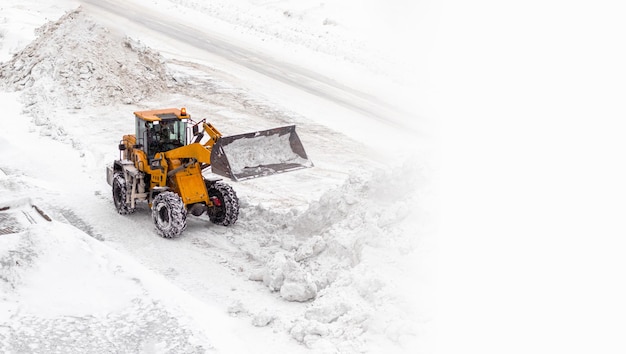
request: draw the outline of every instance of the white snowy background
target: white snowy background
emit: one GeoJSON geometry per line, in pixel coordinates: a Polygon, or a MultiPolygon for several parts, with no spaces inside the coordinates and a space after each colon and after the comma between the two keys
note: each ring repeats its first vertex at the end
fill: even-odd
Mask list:
{"type": "Polygon", "coordinates": [[[625,22],[626,8],[621,1],[442,1],[436,7],[440,14],[432,48],[429,75],[433,78],[430,99],[441,125],[440,201],[442,218],[438,232],[437,278],[437,350],[442,352],[573,353],[624,353],[626,346],[622,338],[626,329],[625,228],[626,203],[625,124],[626,71],[625,22]]]}
{"type": "Polygon", "coordinates": [[[94,1],[1,1],[0,6],[0,76],[3,87],[0,138],[1,202],[12,207],[4,213],[3,225],[13,225],[10,234],[1,236],[1,304],[0,345],[3,352],[274,352],[623,353],[626,328],[625,183],[626,11],[620,1],[358,1],[94,1]],[[162,240],[154,234],[146,209],[126,218],[115,214],[102,167],[116,157],[115,147],[122,134],[128,133],[132,110],[184,105],[196,117],[206,117],[227,135],[295,123],[315,168],[233,184],[242,201],[241,218],[233,228],[220,228],[195,219],[179,240],[162,240]],[[36,204],[55,221],[47,222],[29,205],[36,204]]]}
{"type": "Polygon", "coordinates": [[[8,1],[0,3],[0,99],[3,109],[0,133],[0,273],[0,352],[269,353],[429,352],[433,350],[434,196],[433,132],[428,119],[418,117],[412,54],[405,45],[411,38],[409,3],[396,8],[382,2],[248,1],[8,1]],[[117,145],[123,134],[133,133],[133,110],[185,106],[196,119],[206,118],[226,136],[295,123],[314,168],[241,182],[231,182],[241,201],[239,223],[228,228],[211,225],[206,218],[191,218],[182,237],[172,240],[157,237],[146,205],[130,216],[117,215],[105,177],[105,166],[118,157],[117,145]]]}

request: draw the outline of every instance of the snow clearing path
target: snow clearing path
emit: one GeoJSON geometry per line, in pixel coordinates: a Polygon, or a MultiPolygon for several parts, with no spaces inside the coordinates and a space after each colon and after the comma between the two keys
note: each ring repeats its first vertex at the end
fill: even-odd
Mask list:
{"type": "MultiPolygon", "coordinates": [[[[29,198],[54,220],[72,225],[103,244],[132,259],[165,280],[180,291],[207,308],[229,318],[226,335],[215,329],[222,319],[217,315],[211,325],[196,327],[182,315],[170,314],[205,336],[194,351],[276,353],[394,352],[419,348],[430,317],[418,303],[429,300],[427,292],[409,271],[427,255],[424,236],[430,232],[428,166],[407,152],[389,159],[374,137],[383,131],[361,123],[340,122],[336,131],[325,119],[311,120],[308,111],[295,111],[284,106],[280,96],[305,100],[303,95],[291,93],[295,87],[344,107],[326,108],[334,120],[358,106],[363,97],[326,80],[291,66],[272,62],[279,74],[267,72],[272,82],[260,79],[249,86],[241,84],[258,75],[246,68],[227,71],[222,65],[228,58],[214,65],[201,45],[202,54],[188,50],[177,56],[173,49],[187,44],[197,34],[189,27],[180,30],[168,21],[166,32],[175,37],[160,42],[138,29],[103,26],[116,20],[98,15],[93,2],[83,10],[72,11],[38,29],[36,39],[0,66],[0,84],[7,92],[0,98],[8,113],[1,123],[15,128],[1,131],[0,192],[11,199],[29,198]],[[133,111],[185,105],[194,119],[208,118],[225,136],[294,123],[314,168],[240,182],[228,181],[239,195],[241,208],[238,222],[230,228],[212,225],[206,216],[189,217],[187,228],[178,240],[157,237],[147,204],[128,216],[117,215],[111,197],[111,187],[105,182],[105,166],[118,157],[117,146],[122,135],[133,132],[133,111]],[[265,95],[258,85],[272,88],[272,95],[265,95]],[[343,130],[352,124],[356,127],[350,136],[343,130]]],[[[47,326],[67,322],[69,317],[59,312],[48,322],[26,319],[37,325],[23,324],[25,330],[47,330],[47,326]]],[[[131,332],[128,341],[112,347],[123,349],[163,344],[151,337],[152,344],[131,332]]],[[[141,12],[132,4],[123,16],[142,17],[148,25],[157,13],[141,12]]],[[[352,112],[351,117],[382,114],[377,103],[352,112]]],[[[152,304],[141,302],[139,308],[123,315],[140,321],[152,304]]],[[[178,346],[173,352],[187,352],[191,349],[173,335],[163,340],[178,346]]],[[[69,340],[48,348],[80,352],[69,340]]],[[[157,308],[176,313],[160,295],[157,308]]],[[[386,149],[403,151],[399,141],[390,141],[386,149]]],[[[79,343],[88,351],[95,352],[81,336],[79,343]]],[[[237,46],[225,46],[228,50],[237,58],[237,46]]],[[[110,312],[112,327],[120,314],[110,312]]],[[[80,326],[92,326],[88,316],[80,326]]],[[[379,120],[384,129],[397,129],[379,120]]],[[[3,348],[22,348],[20,342],[3,348]]],[[[252,61],[239,59],[236,67],[252,61]]],[[[239,52],[246,59],[251,52],[239,52]]]]}

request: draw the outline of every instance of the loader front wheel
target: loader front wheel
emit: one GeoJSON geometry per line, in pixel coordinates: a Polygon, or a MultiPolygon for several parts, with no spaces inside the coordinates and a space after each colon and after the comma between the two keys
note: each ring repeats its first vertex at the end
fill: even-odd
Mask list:
{"type": "Polygon", "coordinates": [[[152,215],[155,226],[160,235],[165,238],[174,238],[179,236],[186,227],[186,209],[181,199],[176,193],[170,192],[163,192],[155,197],[152,204],[152,215]]]}
{"type": "Polygon", "coordinates": [[[209,198],[213,201],[214,205],[208,208],[207,213],[211,222],[215,224],[226,226],[234,224],[238,218],[239,208],[239,201],[235,192],[231,186],[220,181],[212,182],[206,181],[209,198]]]}
{"type": "Polygon", "coordinates": [[[127,190],[126,183],[125,179],[121,173],[116,173],[113,178],[112,185],[112,192],[114,204],[116,208],[118,213],[122,215],[126,215],[131,213],[135,211],[134,208],[131,208],[130,203],[127,202],[127,190]]]}

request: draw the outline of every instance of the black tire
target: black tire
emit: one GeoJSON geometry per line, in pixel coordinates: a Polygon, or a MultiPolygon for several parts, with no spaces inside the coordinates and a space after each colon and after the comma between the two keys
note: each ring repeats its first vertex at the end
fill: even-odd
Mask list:
{"type": "Polygon", "coordinates": [[[124,178],[122,173],[118,172],[114,174],[112,185],[112,193],[114,204],[118,213],[122,215],[126,215],[134,212],[135,208],[131,208],[130,203],[128,203],[126,199],[127,195],[127,190],[125,178],[124,178]]]}
{"type": "Polygon", "coordinates": [[[208,194],[211,199],[217,198],[220,206],[216,205],[208,208],[207,213],[211,222],[218,225],[229,226],[235,223],[238,217],[239,211],[239,201],[235,192],[231,186],[220,181],[213,182],[205,181],[207,188],[208,194]]]}
{"type": "Polygon", "coordinates": [[[152,215],[155,227],[160,235],[165,238],[174,238],[179,236],[186,227],[186,221],[187,211],[181,199],[176,193],[170,192],[162,192],[154,198],[152,205],[152,215]]]}

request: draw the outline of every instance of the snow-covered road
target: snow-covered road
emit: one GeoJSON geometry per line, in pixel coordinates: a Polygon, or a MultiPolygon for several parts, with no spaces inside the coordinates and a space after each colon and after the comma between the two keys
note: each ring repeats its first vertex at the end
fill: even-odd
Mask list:
{"type": "Polygon", "coordinates": [[[348,86],[317,71],[313,68],[308,68],[296,65],[283,58],[273,58],[260,51],[254,51],[236,42],[221,38],[211,32],[202,30],[202,26],[191,21],[186,21],[179,16],[156,11],[144,6],[113,0],[100,1],[90,0],[82,0],[87,10],[98,14],[97,19],[108,19],[110,23],[119,23],[120,16],[127,23],[131,23],[142,28],[136,30],[145,35],[150,31],[155,32],[155,36],[162,38],[169,37],[169,41],[174,41],[174,46],[179,49],[185,44],[219,57],[221,61],[225,60],[242,66],[263,75],[268,79],[278,80],[287,85],[293,90],[301,90],[357,112],[358,114],[370,117],[395,126],[405,127],[410,121],[407,113],[373,95],[361,91],[357,88],[348,86]]]}
{"type": "Polygon", "coordinates": [[[286,50],[277,49],[237,37],[215,31],[215,27],[194,16],[186,17],[186,8],[166,11],[159,7],[152,7],[139,2],[131,3],[114,0],[99,1],[81,0],[85,10],[100,22],[141,40],[156,49],[171,56],[204,63],[208,63],[244,79],[240,84],[260,92],[265,96],[299,112],[309,112],[319,121],[361,141],[371,141],[381,136],[400,136],[404,139],[411,139],[410,135],[404,136],[401,132],[419,133],[424,137],[428,135],[426,124],[416,116],[409,106],[397,105],[399,101],[411,95],[409,87],[396,85],[385,76],[377,77],[354,66],[339,65],[339,69],[333,67],[313,53],[315,59],[302,63],[286,50]],[[343,118],[339,121],[335,118],[339,114],[343,118]],[[290,92],[285,98],[284,92],[290,92]]]}

